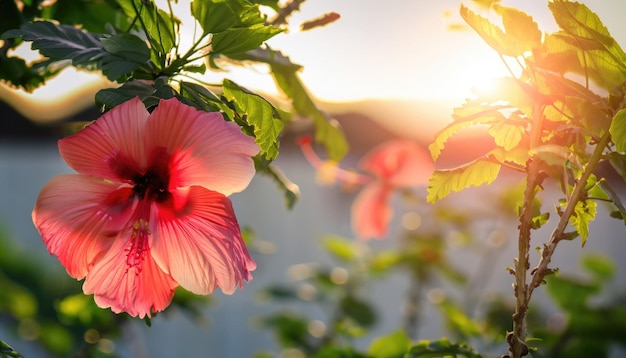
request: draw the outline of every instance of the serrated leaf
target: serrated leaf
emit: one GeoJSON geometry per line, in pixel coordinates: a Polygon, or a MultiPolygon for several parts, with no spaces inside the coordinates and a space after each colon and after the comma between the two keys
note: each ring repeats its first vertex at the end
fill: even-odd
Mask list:
{"type": "MultiPolygon", "coordinates": [[[[488,45],[501,54],[514,57],[523,55],[527,50],[525,41],[521,42],[515,41],[515,38],[508,37],[502,29],[492,23],[487,19],[475,13],[465,6],[461,4],[460,14],[467,24],[475,30],[488,45]]],[[[513,24],[509,24],[509,25],[513,31],[514,28],[513,24]]]]}
{"type": "Polygon", "coordinates": [[[496,145],[497,145],[508,151],[516,147],[521,141],[526,132],[526,123],[522,121],[510,120],[499,121],[495,123],[488,129],[488,133],[494,138],[496,145]]]}
{"type": "Polygon", "coordinates": [[[609,130],[612,140],[616,147],[616,151],[622,153],[626,152],[626,109],[622,109],[616,113],[612,120],[609,130]]]}
{"type": "Polygon", "coordinates": [[[61,25],[56,25],[50,22],[44,21],[38,21],[36,22],[23,24],[20,29],[8,31],[2,35],[3,40],[16,37],[21,37],[26,41],[32,41],[31,49],[38,50],[43,55],[52,59],[67,59],[72,60],[73,64],[77,65],[92,61],[102,56],[106,53],[102,47],[101,43],[98,36],[83,31],[73,26],[61,25]]]}
{"type": "Polygon", "coordinates": [[[71,64],[67,61],[59,61],[55,62],[47,60],[32,63],[29,65],[21,58],[8,57],[0,56],[0,80],[12,86],[23,89],[29,93],[38,87],[44,84],[47,79],[51,78],[60,72],[64,68],[71,64]]]}
{"type": "Polygon", "coordinates": [[[448,125],[436,135],[434,141],[428,147],[433,160],[437,160],[445,146],[445,143],[453,136],[463,129],[478,124],[489,124],[504,120],[504,116],[499,111],[502,107],[498,106],[492,107],[483,105],[473,102],[466,102],[460,107],[455,108],[453,114],[454,122],[448,125]]]}
{"type": "Polygon", "coordinates": [[[443,170],[436,170],[430,178],[429,183],[427,201],[433,203],[444,198],[449,195],[452,191],[457,192],[462,190],[471,186],[478,186],[491,183],[497,178],[501,165],[487,159],[481,158],[459,167],[453,169],[443,170]]]}
{"type": "Polygon", "coordinates": [[[32,41],[31,48],[37,50],[43,55],[53,60],[71,60],[74,66],[85,67],[91,69],[96,65],[111,80],[115,80],[131,72],[145,62],[145,53],[141,46],[145,47],[145,44],[138,44],[139,38],[131,39],[132,35],[116,36],[108,39],[108,46],[123,55],[111,53],[106,50],[99,35],[88,33],[74,27],[65,25],[56,25],[50,22],[40,21],[32,23],[26,23],[18,30],[14,30],[3,34],[3,38],[21,37],[26,41],[32,41]],[[136,46],[137,50],[122,50],[119,46],[136,46]]]}
{"type": "Polygon", "coordinates": [[[626,80],[626,55],[605,27],[598,16],[586,6],[577,2],[563,1],[556,1],[548,3],[557,24],[563,29],[560,36],[578,50],[579,61],[583,67],[584,73],[611,92],[626,80]]]}
{"type": "Polygon", "coordinates": [[[399,358],[404,357],[404,355],[408,350],[411,344],[411,340],[403,330],[398,330],[379,337],[373,340],[368,350],[368,354],[373,357],[386,358],[399,358]]]}
{"type": "Polygon", "coordinates": [[[258,24],[250,27],[242,28],[231,28],[213,35],[211,43],[211,53],[217,53],[227,55],[237,54],[258,48],[264,42],[282,31],[280,29],[262,24],[258,24]]]}
{"type": "Polygon", "coordinates": [[[507,42],[511,42],[515,43],[515,46],[520,48],[521,53],[532,50],[540,45],[542,37],[542,34],[537,24],[530,15],[518,9],[504,6],[496,6],[495,9],[497,13],[501,16],[504,28],[506,34],[507,42]]]}
{"type": "Polygon", "coordinates": [[[245,115],[247,123],[254,127],[255,142],[260,146],[261,152],[266,159],[273,160],[278,154],[279,137],[283,128],[283,123],[273,106],[266,100],[260,96],[249,92],[226,78],[223,82],[223,89],[225,98],[229,101],[234,101],[234,105],[238,112],[245,115]]]}
{"type": "Polygon", "coordinates": [[[585,245],[589,235],[589,223],[594,220],[597,212],[597,202],[590,200],[579,200],[576,204],[574,212],[570,218],[570,224],[575,227],[582,240],[581,247],[585,245]]]}

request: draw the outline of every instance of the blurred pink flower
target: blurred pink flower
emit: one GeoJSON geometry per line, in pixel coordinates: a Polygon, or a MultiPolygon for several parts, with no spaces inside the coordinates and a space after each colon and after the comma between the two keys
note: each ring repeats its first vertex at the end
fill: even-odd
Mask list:
{"type": "Polygon", "coordinates": [[[315,168],[324,173],[324,182],[330,182],[335,179],[349,185],[365,185],[354,201],[351,208],[352,227],[357,236],[363,239],[382,238],[386,236],[388,226],[393,214],[390,202],[391,196],[395,190],[428,184],[428,180],[434,169],[433,161],[427,151],[414,142],[400,139],[386,142],[371,150],[359,163],[359,167],[370,176],[347,171],[330,164],[320,159],[311,148],[311,137],[303,137],[298,139],[298,143],[307,159],[315,168]],[[332,174],[329,174],[329,167],[333,167],[332,174]]]}
{"type": "Polygon", "coordinates": [[[119,105],[79,132],[59,141],[59,149],[62,157],[78,174],[61,175],[54,178],[41,190],[32,214],[33,220],[51,254],[56,255],[71,277],[84,280],[83,288],[84,294],[94,294],[95,302],[101,307],[143,318],[168,307],[177,285],[197,294],[210,294],[218,285],[224,293],[230,294],[252,278],[250,272],[257,267],[246,249],[230,200],[226,196],[245,189],[255,172],[252,158],[259,150],[252,137],[244,135],[236,124],[224,121],[221,114],[203,112],[183,104],[176,99],[162,100],[151,115],[138,98],[119,105]]]}
{"type": "Polygon", "coordinates": [[[375,179],[365,186],[356,198],[351,207],[352,227],[360,238],[381,238],[386,236],[388,226],[392,216],[392,209],[390,203],[390,196],[395,190],[427,184],[434,167],[431,157],[424,149],[414,142],[406,140],[393,140],[382,144],[370,151],[358,164],[361,169],[373,175],[375,179]]]}

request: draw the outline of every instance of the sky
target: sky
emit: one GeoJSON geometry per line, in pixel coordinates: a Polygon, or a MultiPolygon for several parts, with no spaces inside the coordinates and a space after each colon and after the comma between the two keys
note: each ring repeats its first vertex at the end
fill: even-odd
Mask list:
{"type": "MultiPolygon", "coordinates": [[[[422,100],[446,98],[457,101],[469,95],[472,87],[487,86],[490,79],[506,75],[506,69],[495,52],[487,46],[473,30],[451,31],[449,26],[464,22],[458,14],[461,0],[422,1],[414,0],[395,0],[384,2],[377,0],[309,0],[290,19],[291,27],[288,33],[278,35],[269,41],[271,47],[283,51],[295,62],[304,66],[301,77],[313,95],[323,101],[336,102],[348,102],[369,99],[418,99],[422,100]],[[342,18],[328,26],[304,32],[297,31],[303,21],[318,17],[330,11],[338,12],[342,18]]],[[[29,115],[43,122],[79,106],[92,103],[94,93],[105,84],[98,76],[72,71],[68,71],[32,95],[17,94],[0,87],[0,98],[15,103],[37,103],[37,108],[30,106],[29,115]]],[[[626,32],[622,20],[626,12],[626,0],[588,0],[583,2],[599,15],[613,36],[626,48],[626,32]]],[[[268,93],[276,93],[275,85],[263,66],[226,75],[241,85],[268,93]]],[[[542,30],[552,31],[556,29],[545,1],[503,0],[504,5],[518,7],[532,15],[539,23],[542,30]]],[[[184,23],[188,7],[188,1],[179,0],[180,13],[184,23]]],[[[193,28],[186,28],[183,38],[190,39],[193,28]]],[[[465,4],[472,5],[472,0],[465,0],[465,4]]]]}

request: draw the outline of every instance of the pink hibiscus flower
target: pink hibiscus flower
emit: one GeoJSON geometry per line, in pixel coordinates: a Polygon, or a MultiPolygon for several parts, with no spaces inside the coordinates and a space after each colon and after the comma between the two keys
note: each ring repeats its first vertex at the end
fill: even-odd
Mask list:
{"type": "MultiPolygon", "coordinates": [[[[346,171],[336,167],[333,172],[334,178],[349,185],[365,185],[355,199],[351,207],[351,214],[353,231],[362,239],[383,238],[387,233],[387,229],[393,213],[390,203],[391,196],[395,190],[428,184],[428,180],[434,169],[433,163],[429,154],[415,142],[397,139],[386,142],[371,150],[359,163],[358,167],[370,175],[368,176],[346,171]]],[[[325,171],[325,182],[329,181],[328,166],[312,150],[310,137],[305,137],[298,140],[307,160],[317,169],[325,171]]]]}
{"type": "Polygon", "coordinates": [[[176,99],[162,100],[151,115],[138,98],[119,105],[79,132],[59,141],[60,155],[78,174],[61,175],[52,179],[41,191],[32,213],[33,221],[50,253],[56,255],[71,277],[84,279],[83,292],[93,295],[98,306],[142,318],[163,310],[168,306],[178,285],[196,294],[209,294],[217,287],[229,295],[252,278],[250,272],[257,267],[245,247],[231,203],[226,196],[245,189],[255,173],[252,157],[260,151],[252,137],[244,135],[236,124],[224,121],[221,114],[203,112],[183,104],[176,99]]]}

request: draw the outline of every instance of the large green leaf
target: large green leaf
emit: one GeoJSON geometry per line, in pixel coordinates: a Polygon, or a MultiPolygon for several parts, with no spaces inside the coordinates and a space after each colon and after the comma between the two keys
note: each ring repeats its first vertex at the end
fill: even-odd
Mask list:
{"type": "Polygon", "coordinates": [[[211,53],[219,53],[225,55],[230,55],[244,52],[255,49],[267,40],[282,31],[279,29],[272,26],[268,26],[261,24],[257,24],[252,26],[244,28],[233,28],[214,34],[211,41],[212,45],[211,49],[211,53]]]}
{"type": "Polygon", "coordinates": [[[478,186],[491,183],[497,178],[501,165],[485,158],[481,158],[459,167],[453,169],[441,170],[436,170],[430,178],[429,183],[427,201],[433,203],[448,196],[452,191],[457,192],[462,190],[471,186],[478,186]]]}
{"type": "Polygon", "coordinates": [[[128,74],[138,67],[147,60],[146,44],[133,35],[117,35],[110,37],[88,33],[74,27],[65,25],[58,25],[45,21],[39,21],[32,23],[26,23],[19,29],[9,31],[2,35],[4,39],[17,37],[21,37],[26,41],[32,41],[31,47],[52,60],[71,60],[73,65],[90,69],[97,67],[111,80],[116,80],[122,76],[128,74]],[[115,52],[114,53],[107,51],[106,47],[115,52]],[[105,48],[103,42],[107,44],[105,48]]]}
{"type": "Polygon", "coordinates": [[[626,80],[626,54],[610,34],[597,15],[586,6],[576,2],[558,0],[549,3],[549,7],[553,14],[555,20],[562,30],[559,35],[572,46],[578,49],[579,61],[586,74],[609,91],[613,91],[615,86],[620,85],[626,80]]]}
{"type": "Polygon", "coordinates": [[[253,126],[256,142],[260,146],[262,155],[269,160],[273,160],[278,154],[279,137],[283,128],[283,123],[274,107],[266,100],[260,96],[248,91],[229,80],[225,79],[223,83],[223,94],[226,99],[233,102],[237,112],[245,116],[246,122],[253,126]]]}
{"type": "Polygon", "coordinates": [[[264,23],[265,19],[262,15],[257,5],[241,0],[196,0],[191,2],[191,12],[194,17],[200,24],[205,34],[222,32],[232,28],[245,28],[264,23]]]}

